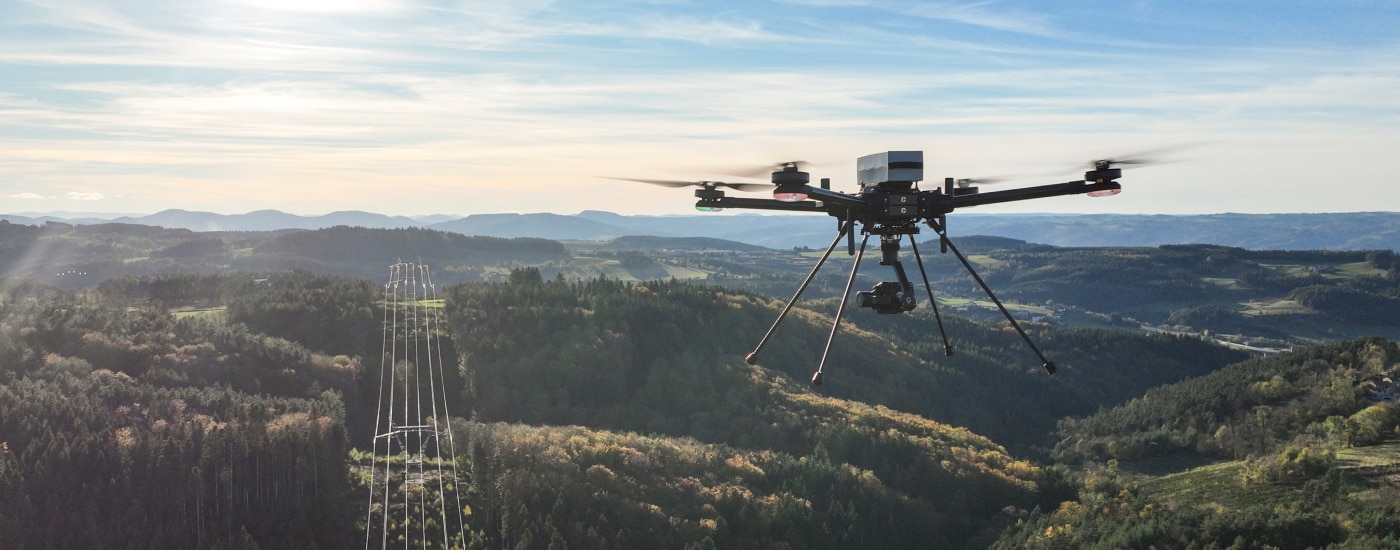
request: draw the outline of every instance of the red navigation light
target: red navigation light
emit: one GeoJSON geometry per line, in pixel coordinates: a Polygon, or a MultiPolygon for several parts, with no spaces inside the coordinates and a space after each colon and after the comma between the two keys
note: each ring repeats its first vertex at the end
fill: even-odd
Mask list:
{"type": "Polygon", "coordinates": [[[1121,193],[1121,188],[1111,188],[1102,190],[1094,191],[1087,193],[1087,196],[1094,197],[1103,197],[1116,195],[1121,193]]]}
{"type": "Polygon", "coordinates": [[[805,183],[789,182],[778,183],[772,195],[774,199],[782,202],[799,202],[808,199],[807,188],[805,183]]]}

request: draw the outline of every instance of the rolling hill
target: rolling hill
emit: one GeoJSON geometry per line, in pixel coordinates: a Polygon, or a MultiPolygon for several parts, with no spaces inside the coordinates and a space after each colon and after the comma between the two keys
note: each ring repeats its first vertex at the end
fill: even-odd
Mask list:
{"type": "Polygon", "coordinates": [[[1234,364],[1204,377],[1157,388],[1130,402],[1062,425],[1056,457],[1084,469],[1084,484],[1078,500],[1042,514],[1031,514],[1003,534],[993,548],[1069,548],[1176,547],[1242,547],[1259,544],[1279,548],[1400,548],[1400,521],[1395,474],[1400,468],[1397,434],[1400,405],[1377,392],[1379,381],[1400,375],[1400,349],[1393,341],[1361,339],[1234,364]]]}
{"type": "MultiPolygon", "coordinates": [[[[76,224],[125,223],[204,231],[269,231],[285,229],[322,229],[341,225],[374,228],[424,227],[470,235],[579,240],[605,240],[632,235],[716,238],[783,250],[798,246],[825,247],[835,235],[835,223],[826,216],[763,215],[754,213],[662,216],[626,215],[590,210],[571,215],[547,213],[481,214],[459,217],[434,216],[413,218],[352,211],[313,216],[294,215],[268,210],[235,215],[170,210],[146,216],[123,216],[112,219],[89,217],[67,213],[60,215],[0,215],[0,219],[16,224],[37,225],[52,221],[76,224]]],[[[950,219],[949,233],[954,239],[976,235],[998,236],[1063,247],[1157,246],[1179,244],[1209,244],[1257,250],[1400,250],[1400,212],[1372,212],[1305,214],[1142,215],[986,214],[973,211],[955,213],[950,219]]]]}
{"type": "MultiPolygon", "coordinates": [[[[389,264],[406,259],[435,265],[439,284],[505,280],[511,268],[537,266],[546,278],[587,279],[601,276],[634,281],[680,278],[787,297],[814,264],[816,251],[778,250],[706,237],[627,236],[607,241],[552,241],[534,238],[467,237],[457,233],[418,228],[386,229],[340,226],[325,229],[264,232],[203,232],[129,224],[27,226],[0,222],[0,274],[70,289],[92,287],[107,279],[168,273],[246,272],[250,279],[292,269],[369,278],[380,277],[389,264]]],[[[1024,319],[1045,318],[1071,326],[1116,327],[1212,335],[1239,345],[1278,348],[1369,335],[1400,337],[1400,323],[1391,312],[1400,307],[1400,261],[1392,251],[1268,251],[1208,245],[1072,248],[1036,244],[1000,237],[967,237],[958,244],[989,283],[1024,319]]],[[[993,323],[999,315],[985,313],[991,303],[955,260],[931,252],[923,257],[936,295],[953,312],[993,323]]],[[[812,299],[830,298],[844,289],[845,267],[822,271],[805,294],[812,299]]],[[[890,275],[871,258],[859,274],[856,287],[867,288],[890,275]]],[[[937,241],[927,241],[919,248],[936,251],[937,241]]],[[[838,253],[829,266],[847,261],[838,253]]]]}
{"type": "MultiPolygon", "coordinates": [[[[137,248],[170,266],[242,254],[330,264],[371,262],[378,249],[503,254],[518,261],[499,282],[474,281],[444,289],[444,360],[457,367],[444,380],[457,424],[465,478],[450,488],[469,509],[461,545],[474,548],[555,542],[573,547],[652,546],[810,547],[1131,545],[1148,537],[1228,541],[1273,530],[1304,541],[1372,542],[1385,527],[1343,527],[1378,517],[1334,464],[1347,448],[1394,432],[1385,415],[1360,406],[1358,378],[1395,372],[1395,344],[1374,338],[1255,359],[1196,337],[1026,323],[1032,337],[1062,368],[1051,378],[1006,325],[946,317],[955,354],[945,358],[926,307],[898,317],[853,310],[835,336],[822,388],[806,384],[827,339],[835,299],[809,296],[752,366],[743,361],[783,303],[761,293],[674,280],[547,277],[569,258],[557,241],[468,237],[429,230],[334,229],[260,234],[212,234],[118,224],[91,227],[10,227],[16,238],[121,265],[137,248]],[[1221,480],[1283,488],[1245,493],[1239,513],[1209,515],[1210,506],[1176,496],[1221,480]],[[1171,467],[1225,461],[1197,473],[1171,467]],[[533,247],[546,258],[522,268],[533,247]]],[[[281,270],[255,282],[244,273],[212,271],[119,277],[69,293],[38,285],[9,284],[0,303],[0,427],[8,454],[0,453],[0,489],[25,497],[0,505],[0,541],[17,548],[78,545],[102,534],[186,546],[319,540],[330,546],[364,537],[362,500],[335,495],[363,494],[365,459],[353,449],[368,439],[376,391],[378,284],[362,279],[281,270]],[[296,487],[319,512],[276,524],[259,510],[282,487],[296,487]],[[87,509],[85,528],[64,531],[34,510],[87,509]],[[164,528],[108,511],[145,508],[187,514],[164,528]],[[44,464],[88,465],[70,480],[44,464]],[[203,508],[203,493],[245,504],[203,508]],[[40,494],[25,479],[65,488],[40,494]],[[64,411],[60,424],[48,423],[49,411],[64,411]],[[169,491],[181,499],[147,503],[169,491]],[[314,462],[296,462],[297,453],[314,453],[314,462]],[[205,532],[200,521],[227,527],[205,532]]],[[[1005,283],[1076,280],[1055,270],[1118,266],[1137,278],[1199,276],[1203,265],[1279,268],[1300,254],[1313,266],[1354,253],[1257,253],[1216,247],[1068,250],[990,238],[969,241],[969,252],[1005,283]]],[[[645,238],[635,247],[699,244],[703,250],[722,242],[645,238]]],[[[1333,275],[1345,283],[1368,277],[1353,266],[1333,275]]],[[[1358,464],[1379,464],[1385,453],[1352,454],[1358,464]]],[[[730,250],[735,259],[778,253],[730,250]]]]}

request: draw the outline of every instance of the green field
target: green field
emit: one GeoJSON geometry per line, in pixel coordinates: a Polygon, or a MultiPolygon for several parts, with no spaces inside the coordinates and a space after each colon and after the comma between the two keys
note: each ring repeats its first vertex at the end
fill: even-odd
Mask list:
{"type": "Polygon", "coordinates": [[[1380,445],[1342,449],[1337,454],[1337,460],[1338,466],[1344,469],[1354,469],[1387,467],[1400,465],[1400,440],[1392,440],[1380,445]]]}
{"type": "Polygon", "coordinates": [[[1274,263],[1260,263],[1259,266],[1275,270],[1291,276],[1306,276],[1315,274],[1332,279],[1350,279],[1363,276],[1385,276],[1387,271],[1375,267],[1364,261],[1358,262],[1331,264],[1274,263]]]}
{"type": "Polygon", "coordinates": [[[1256,300],[1243,303],[1241,314],[1249,316],[1284,315],[1309,315],[1317,312],[1295,301],[1286,299],[1278,299],[1276,300],[1256,300]]]}
{"type": "MultiPolygon", "coordinates": [[[[1234,508],[1261,502],[1290,503],[1300,498],[1301,488],[1275,484],[1244,482],[1247,465],[1244,461],[1228,461],[1193,468],[1145,480],[1139,485],[1144,494],[1154,501],[1211,507],[1234,508]]],[[[1336,466],[1346,474],[1348,485],[1355,494],[1380,486],[1393,485],[1400,479],[1400,440],[1394,440],[1380,445],[1342,449],[1337,452],[1336,466]]]]}
{"type": "Polygon", "coordinates": [[[1286,500],[1291,489],[1279,485],[1259,484],[1246,484],[1242,481],[1246,466],[1243,461],[1230,461],[1196,468],[1148,480],[1141,484],[1142,491],[1151,501],[1212,507],[1235,508],[1261,501],[1276,502],[1286,500]]]}
{"type": "Polygon", "coordinates": [[[185,318],[208,315],[220,314],[227,309],[224,307],[218,307],[214,308],[209,308],[197,309],[191,308],[185,309],[181,309],[171,312],[177,318],[185,318]]]}

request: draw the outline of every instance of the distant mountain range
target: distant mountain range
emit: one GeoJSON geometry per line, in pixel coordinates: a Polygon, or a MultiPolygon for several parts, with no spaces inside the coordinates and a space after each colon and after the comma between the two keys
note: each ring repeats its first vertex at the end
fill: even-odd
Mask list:
{"type": "MultiPolygon", "coordinates": [[[[762,214],[646,216],[587,210],[576,215],[544,214],[482,214],[456,218],[444,215],[416,217],[392,216],[360,211],[345,211],[316,216],[299,216],[270,209],[235,215],[179,210],[168,210],[145,216],[87,217],[79,213],[0,215],[0,219],[22,225],[40,225],[50,222],[77,224],[124,223],[204,231],[268,231],[286,229],[318,229],[337,226],[376,228],[426,228],[469,235],[595,241],[627,236],[702,237],[727,240],[772,248],[827,247],[835,236],[836,222],[830,217],[762,214]]],[[[990,235],[1058,246],[1155,246],[1163,244],[1214,244],[1260,250],[1357,250],[1386,249],[1400,251],[1400,211],[1311,214],[1120,215],[1116,214],[956,214],[949,219],[949,234],[955,239],[971,235],[990,235]]],[[[931,229],[920,240],[933,238],[931,229]]]]}

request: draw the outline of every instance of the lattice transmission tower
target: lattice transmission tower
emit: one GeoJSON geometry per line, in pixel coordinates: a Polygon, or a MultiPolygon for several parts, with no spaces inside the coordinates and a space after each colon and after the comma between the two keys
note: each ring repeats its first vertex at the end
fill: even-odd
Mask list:
{"type": "Polygon", "coordinates": [[[378,399],[365,530],[365,548],[451,548],[463,546],[464,518],[450,415],[447,409],[446,377],[441,350],[443,303],[437,297],[427,265],[400,262],[391,266],[383,297],[383,340],[378,399]]]}

